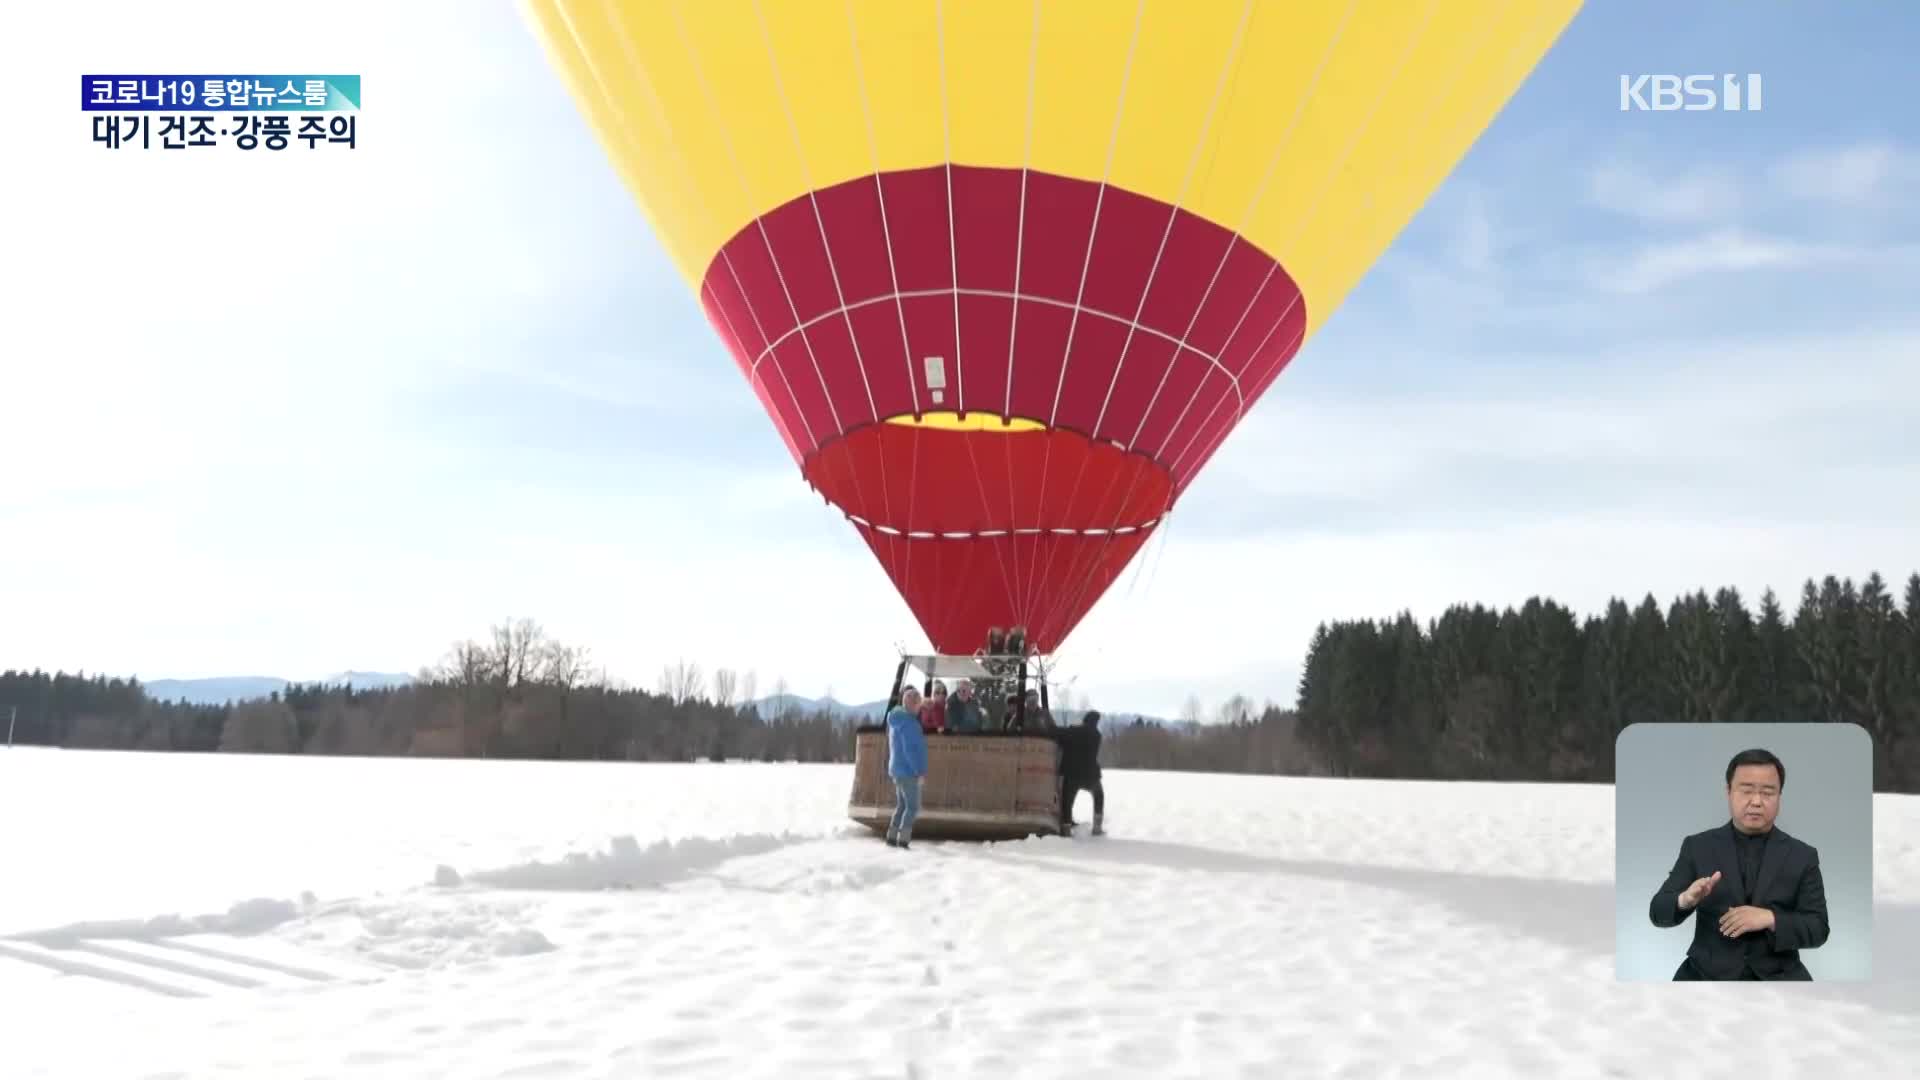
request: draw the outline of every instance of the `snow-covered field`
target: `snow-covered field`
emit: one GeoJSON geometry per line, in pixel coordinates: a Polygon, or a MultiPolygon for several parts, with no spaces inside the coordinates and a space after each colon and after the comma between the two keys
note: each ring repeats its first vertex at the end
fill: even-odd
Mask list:
{"type": "Polygon", "coordinates": [[[835,1077],[1519,1077],[1916,1076],[1920,1046],[1920,797],[1877,797],[1873,983],[1690,985],[1615,982],[1611,788],[1364,782],[1110,772],[1109,837],[889,849],[844,819],[847,767],[501,763],[15,751],[0,756],[0,1077],[125,1077],[835,1077]]]}

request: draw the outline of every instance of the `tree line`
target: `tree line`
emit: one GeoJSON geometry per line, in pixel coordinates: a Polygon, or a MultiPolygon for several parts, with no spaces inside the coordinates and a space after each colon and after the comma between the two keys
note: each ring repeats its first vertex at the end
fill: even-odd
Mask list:
{"type": "MultiPolygon", "coordinates": [[[[852,760],[845,719],[791,705],[765,710],[752,702],[756,676],[721,667],[707,675],[697,663],[683,660],[665,667],[652,691],[631,687],[594,668],[589,650],[553,639],[532,619],[516,619],[494,627],[485,639],[458,641],[438,664],[421,670],[409,685],[365,689],[321,683],[293,684],[264,698],[213,705],[155,699],[138,680],[34,671],[0,671],[0,725],[14,707],[14,743],[87,749],[644,761],[748,760],[822,762],[852,760]]],[[[773,698],[791,703],[784,682],[778,683],[773,698]]]]}
{"type": "Polygon", "coordinates": [[[1516,609],[1458,605],[1422,625],[1409,616],[1322,624],[1312,638],[1298,689],[1297,737],[1329,773],[1342,776],[1612,782],[1614,740],[1626,726],[1640,722],[1814,722],[1859,724],[1873,739],[1875,791],[1920,792],[1920,572],[1909,577],[1900,601],[1876,571],[1861,582],[1831,576],[1805,584],[1791,618],[1770,589],[1753,612],[1734,587],[1680,596],[1664,609],[1648,594],[1635,607],[1616,597],[1601,614],[1583,618],[1552,600],[1535,597],[1516,609]]]}
{"type": "MultiPolygon", "coordinates": [[[[1833,577],[1807,582],[1791,618],[1770,589],[1751,613],[1734,587],[1680,596],[1664,609],[1649,593],[1635,607],[1616,597],[1602,614],[1581,617],[1557,601],[1536,596],[1515,609],[1459,604],[1422,624],[1405,612],[1391,619],[1322,623],[1312,637],[1292,708],[1233,695],[1210,714],[1191,696],[1177,722],[1108,715],[1103,761],[1110,768],[1368,777],[1612,782],[1614,738],[1631,722],[1848,721],[1865,727],[1875,743],[1875,790],[1920,792],[1920,572],[1910,576],[1899,602],[1877,572],[1858,584],[1833,577]]],[[[0,724],[12,716],[14,742],[79,748],[646,761],[728,760],[846,762],[853,751],[848,717],[795,707],[783,681],[773,686],[772,708],[756,701],[757,675],[683,660],[664,667],[651,691],[624,685],[594,666],[588,650],[552,639],[534,621],[518,618],[460,643],[406,686],[372,689],[299,683],[263,699],[208,706],[155,700],[137,680],[33,671],[0,671],[0,724]]],[[[1054,711],[1069,721],[1091,702],[1062,698],[1054,711]]]]}

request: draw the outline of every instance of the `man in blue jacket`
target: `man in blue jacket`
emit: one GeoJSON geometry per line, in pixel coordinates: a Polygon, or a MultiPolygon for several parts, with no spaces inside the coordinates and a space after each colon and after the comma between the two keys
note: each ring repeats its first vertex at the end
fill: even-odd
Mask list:
{"type": "Polygon", "coordinates": [[[887,844],[904,849],[910,846],[911,831],[920,809],[921,783],[927,772],[927,746],[918,715],[922,704],[920,692],[911,686],[904,690],[900,704],[890,711],[887,717],[889,752],[889,773],[896,791],[896,805],[887,834],[887,844]]]}

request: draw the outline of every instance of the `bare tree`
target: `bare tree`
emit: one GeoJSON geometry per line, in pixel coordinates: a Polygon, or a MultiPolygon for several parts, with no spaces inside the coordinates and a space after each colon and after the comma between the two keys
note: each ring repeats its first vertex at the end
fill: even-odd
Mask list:
{"type": "Polygon", "coordinates": [[[488,656],[491,678],[503,694],[516,691],[540,675],[539,668],[547,654],[549,646],[544,632],[532,619],[512,619],[493,628],[491,646],[488,656]]]}
{"type": "Polygon", "coordinates": [[[731,709],[734,703],[738,679],[737,675],[731,668],[721,667],[715,669],[712,675],[712,701],[723,709],[731,709]]]}
{"type": "Polygon", "coordinates": [[[1181,717],[1182,722],[1191,725],[1198,725],[1203,721],[1204,715],[1202,704],[1196,695],[1189,695],[1182,708],[1181,717]]]}
{"type": "Polygon", "coordinates": [[[489,653],[482,645],[470,640],[455,643],[440,664],[428,672],[431,678],[447,681],[467,690],[477,689],[488,681],[490,666],[489,653]]]}
{"type": "Polygon", "coordinates": [[[694,699],[699,692],[702,684],[702,672],[698,663],[682,659],[662,669],[659,687],[661,694],[677,705],[686,703],[694,699]]]}
{"type": "Polygon", "coordinates": [[[540,664],[540,679],[554,686],[559,690],[559,711],[554,732],[553,752],[556,757],[563,755],[572,724],[571,708],[574,692],[586,683],[591,674],[589,650],[585,647],[569,646],[557,641],[547,641],[540,664]]]}
{"type": "Polygon", "coordinates": [[[757,681],[757,672],[750,670],[744,676],[741,689],[742,712],[752,709],[756,703],[757,681]]]}
{"type": "MultiPolygon", "coordinates": [[[[593,672],[590,650],[586,647],[572,646],[550,640],[545,643],[538,665],[539,679],[554,685],[565,694],[588,684],[593,672]]],[[[598,677],[604,682],[606,675],[603,667],[598,677]]]]}
{"type": "Polygon", "coordinates": [[[1220,722],[1227,725],[1247,723],[1252,721],[1254,713],[1251,701],[1246,695],[1236,693],[1220,706],[1218,716],[1220,722]]]}

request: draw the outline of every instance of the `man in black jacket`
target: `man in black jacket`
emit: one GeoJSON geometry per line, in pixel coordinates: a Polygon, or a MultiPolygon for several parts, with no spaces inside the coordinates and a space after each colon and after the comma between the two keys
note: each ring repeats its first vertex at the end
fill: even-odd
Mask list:
{"type": "Polygon", "coordinates": [[[1070,835],[1074,823],[1072,819],[1073,806],[1079,792],[1083,790],[1092,793],[1094,812],[1092,835],[1103,836],[1104,797],[1099,760],[1102,737],[1098,725],[1102,715],[1096,710],[1088,710],[1078,728],[1059,727],[1054,734],[1061,747],[1061,831],[1070,835]]]}
{"type": "Polygon", "coordinates": [[[1735,754],[1725,771],[1730,820],[1724,825],[1685,837],[1668,877],[1650,901],[1650,919],[1656,927],[1673,927],[1697,912],[1692,944],[1674,976],[1675,981],[1724,980],[1812,980],[1798,950],[1821,947],[1829,936],[1828,916],[1817,849],[1775,827],[1785,780],[1785,767],[1775,755],[1760,748],[1735,754]]]}

